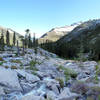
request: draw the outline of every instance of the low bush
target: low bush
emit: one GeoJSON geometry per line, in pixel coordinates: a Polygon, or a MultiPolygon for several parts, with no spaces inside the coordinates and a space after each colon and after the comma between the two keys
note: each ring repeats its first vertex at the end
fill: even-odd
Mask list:
{"type": "Polygon", "coordinates": [[[1,57],[0,56],[0,61],[4,61],[5,60],[1,57]]]}
{"type": "Polygon", "coordinates": [[[30,60],[30,70],[38,71],[38,70],[35,66],[36,64],[40,64],[36,61],[32,60],[31,62],[30,60]]]}
{"type": "Polygon", "coordinates": [[[65,77],[66,81],[66,82],[71,78],[76,78],[77,77],[77,73],[73,70],[69,68],[65,68],[64,66],[60,65],[58,69],[59,70],[63,70],[64,72],[65,77]]]}
{"type": "Polygon", "coordinates": [[[12,63],[17,63],[21,64],[23,63],[19,60],[11,60],[12,63]]]}
{"type": "Polygon", "coordinates": [[[0,66],[3,65],[4,62],[0,62],[0,66]]]}
{"type": "Polygon", "coordinates": [[[15,66],[11,66],[11,69],[17,69],[17,67],[15,66]]]}
{"type": "Polygon", "coordinates": [[[56,78],[57,81],[59,81],[60,87],[63,88],[64,86],[64,80],[61,78],[56,78]]]}

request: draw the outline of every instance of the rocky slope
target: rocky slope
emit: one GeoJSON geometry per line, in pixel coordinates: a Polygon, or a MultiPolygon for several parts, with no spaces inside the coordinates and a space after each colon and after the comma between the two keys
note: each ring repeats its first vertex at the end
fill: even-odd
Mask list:
{"type": "Polygon", "coordinates": [[[58,55],[61,54],[63,55],[61,56],[65,55],[65,57],[76,57],[77,55],[80,51],[80,49],[83,49],[83,53],[89,53],[90,57],[94,59],[100,59],[100,51],[98,47],[99,47],[100,39],[100,19],[96,20],[91,20],[83,23],[75,28],[74,30],[69,33],[71,34],[66,35],[59,40],[57,42],[57,47],[56,47],[58,51],[58,55]]]}
{"type": "Polygon", "coordinates": [[[13,30],[9,28],[5,28],[1,26],[0,27],[0,37],[2,32],[3,32],[4,36],[5,44],[6,42],[6,35],[7,29],[9,31],[10,35],[10,42],[11,46],[13,43],[12,39],[13,40],[14,31],[16,34],[16,40],[18,40],[20,45],[22,44],[21,39],[20,37],[23,36],[13,30]]]}
{"type": "Polygon", "coordinates": [[[38,52],[39,53],[35,54],[33,49],[26,49],[25,51],[25,55],[22,54],[22,50],[20,47],[20,54],[18,57],[16,54],[16,49],[15,47],[11,49],[13,50],[8,50],[0,52],[0,100],[77,100],[99,100],[100,96],[100,76],[99,78],[100,72],[100,68],[99,64],[97,67],[97,62],[93,61],[80,62],[76,61],[66,60],[59,58],[54,54],[46,51],[40,48],[38,48],[38,52]]]}
{"type": "Polygon", "coordinates": [[[80,25],[81,21],[80,23],[76,23],[69,26],[59,27],[53,28],[53,29],[46,33],[39,39],[39,43],[44,43],[47,41],[45,40],[55,42],[56,41],[62,37],[63,36],[67,34],[73,30],[73,29],[79,25],[80,25]]]}

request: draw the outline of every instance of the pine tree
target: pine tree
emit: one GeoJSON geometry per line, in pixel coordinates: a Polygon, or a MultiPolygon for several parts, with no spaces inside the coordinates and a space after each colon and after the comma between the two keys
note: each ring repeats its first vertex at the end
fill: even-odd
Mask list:
{"type": "Polygon", "coordinates": [[[26,52],[24,50],[25,46],[25,38],[22,36],[20,36],[20,38],[22,42],[23,54],[26,52]]]}
{"type": "Polygon", "coordinates": [[[38,47],[37,49],[38,45],[38,39],[36,39],[35,34],[36,33],[34,33],[32,46],[33,46],[35,54],[37,54],[37,51],[38,47]]]}
{"type": "Polygon", "coordinates": [[[35,54],[37,54],[38,46],[38,39],[35,40],[35,44],[34,51],[35,49],[35,54]]]}
{"type": "Polygon", "coordinates": [[[31,35],[29,33],[28,40],[28,48],[31,48],[32,46],[31,35]]]}
{"type": "Polygon", "coordinates": [[[16,33],[14,31],[13,38],[13,44],[15,47],[16,39],[16,33]]]}
{"type": "Polygon", "coordinates": [[[17,55],[19,55],[19,43],[17,39],[17,55]]]}
{"type": "Polygon", "coordinates": [[[26,32],[25,37],[25,48],[29,47],[28,46],[28,41],[29,43],[28,38],[30,30],[28,29],[26,29],[25,32],[26,32]]]}
{"type": "Polygon", "coordinates": [[[36,41],[35,37],[35,33],[33,33],[34,37],[33,35],[33,42],[32,45],[34,49],[35,46],[35,41],[36,41]]]}
{"type": "Polygon", "coordinates": [[[4,50],[4,44],[5,46],[4,39],[3,30],[2,30],[0,42],[1,44],[1,50],[4,50]]]}
{"type": "Polygon", "coordinates": [[[10,41],[9,32],[7,29],[6,36],[6,43],[9,47],[10,44],[10,41]]]}

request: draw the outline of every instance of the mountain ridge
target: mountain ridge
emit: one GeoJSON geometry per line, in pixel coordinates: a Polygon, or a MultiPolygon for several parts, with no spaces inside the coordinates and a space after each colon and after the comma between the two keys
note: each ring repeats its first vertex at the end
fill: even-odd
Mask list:
{"type": "Polygon", "coordinates": [[[57,41],[58,40],[63,36],[69,33],[70,32],[76,27],[82,23],[80,21],[79,23],[75,23],[70,25],[64,25],[66,26],[52,28],[51,30],[44,34],[39,38],[39,42],[41,43],[42,42],[46,42],[46,40],[53,42],[57,41]]]}
{"type": "Polygon", "coordinates": [[[6,42],[6,35],[7,29],[9,31],[10,35],[10,45],[13,45],[13,37],[15,31],[16,36],[16,40],[20,41],[19,42],[19,46],[20,44],[21,46],[22,42],[20,37],[23,36],[19,33],[10,28],[6,28],[0,25],[0,37],[3,30],[4,40],[5,44],[6,42]]]}

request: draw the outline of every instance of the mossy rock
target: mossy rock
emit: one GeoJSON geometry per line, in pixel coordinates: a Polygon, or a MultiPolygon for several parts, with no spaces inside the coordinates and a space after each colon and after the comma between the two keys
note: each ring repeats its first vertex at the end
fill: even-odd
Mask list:
{"type": "Polygon", "coordinates": [[[15,66],[11,66],[11,69],[17,69],[17,67],[15,66]]]}
{"type": "Polygon", "coordinates": [[[9,66],[5,66],[6,69],[10,67],[9,66]]]}
{"type": "Polygon", "coordinates": [[[11,60],[12,63],[17,63],[21,64],[23,63],[19,60],[11,60]]]}
{"type": "Polygon", "coordinates": [[[0,57],[0,61],[4,61],[4,59],[0,57]]]}

